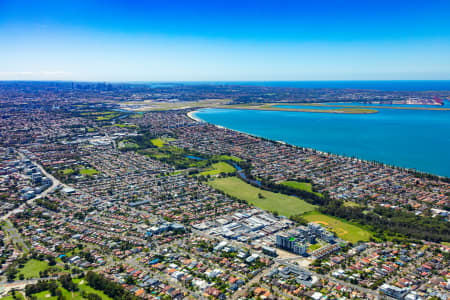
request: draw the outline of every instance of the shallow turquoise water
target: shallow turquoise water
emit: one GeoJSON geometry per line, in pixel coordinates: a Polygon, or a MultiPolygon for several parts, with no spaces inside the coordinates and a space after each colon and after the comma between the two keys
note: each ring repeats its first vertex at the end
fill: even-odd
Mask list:
{"type": "Polygon", "coordinates": [[[294,145],[312,148],[323,151],[377,161],[393,165],[411,168],[430,173],[450,177],[450,111],[403,110],[381,109],[375,114],[342,114],[272,111],[261,111],[214,109],[203,109],[194,114],[199,118],[208,122],[229,128],[275,140],[283,141],[294,145]]]}

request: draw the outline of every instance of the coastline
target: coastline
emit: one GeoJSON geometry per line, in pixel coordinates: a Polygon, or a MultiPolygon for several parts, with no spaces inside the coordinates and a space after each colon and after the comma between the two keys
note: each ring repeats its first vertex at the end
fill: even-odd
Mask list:
{"type": "Polygon", "coordinates": [[[339,158],[351,159],[359,162],[378,163],[386,167],[397,169],[402,169],[409,173],[418,173],[422,174],[435,176],[441,179],[450,179],[450,177],[445,176],[431,173],[412,168],[410,168],[394,165],[389,164],[377,161],[373,161],[365,159],[358,157],[352,157],[340,154],[333,153],[331,152],[327,152],[312,148],[301,146],[299,146],[282,141],[276,140],[269,138],[230,128],[208,122],[192,115],[199,111],[196,109],[185,114],[189,117],[189,118],[197,122],[212,125],[218,128],[230,130],[236,132],[250,136],[256,138],[262,139],[276,143],[286,145],[297,148],[303,149],[311,152],[313,151],[323,155],[341,157],[339,158]]]}
{"type": "Polygon", "coordinates": [[[189,112],[188,111],[187,115],[189,118],[195,121],[200,122],[206,122],[204,121],[199,118],[195,117],[195,115],[194,115],[197,111],[198,110],[194,110],[189,112]]]}

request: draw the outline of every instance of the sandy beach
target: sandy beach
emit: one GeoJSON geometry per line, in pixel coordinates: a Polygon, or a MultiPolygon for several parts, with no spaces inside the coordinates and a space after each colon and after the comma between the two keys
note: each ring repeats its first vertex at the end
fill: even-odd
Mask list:
{"type": "Polygon", "coordinates": [[[187,115],[188,117],[198,122],[202,122],[204,121],[196,117],[195,116],[194,114],[198,111],[190,111],[192,112],[188,112],[187,115]]]}

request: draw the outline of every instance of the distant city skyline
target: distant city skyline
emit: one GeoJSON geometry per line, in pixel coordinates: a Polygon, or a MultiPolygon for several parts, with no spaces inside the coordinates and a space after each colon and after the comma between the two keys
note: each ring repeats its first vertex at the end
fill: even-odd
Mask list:
{"type": "Polygon", "coordinates": [[[0,50],[0,80],[139,81],[279,81],[326,80],[450,80],[450,28],[447,23],[450,18],[450,1],[317,1],[313,3],[300,1],[228,1],[219,3],[202,1],[51,1],[16,1],[0,0],[0,35],[2,39],[0,50]]]}

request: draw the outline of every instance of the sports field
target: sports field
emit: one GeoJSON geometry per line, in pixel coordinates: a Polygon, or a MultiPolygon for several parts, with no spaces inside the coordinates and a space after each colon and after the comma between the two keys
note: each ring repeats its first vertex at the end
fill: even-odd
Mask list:
{"type": "Polygon", "coordinates": [[[207,182],[214,188],[220,190],[229,195],[236,197],[260,208],[265,210],[278,212],[280,214],[288,217],[292,215],[300,214],[314,210],[314,206],[296,197],[284,195],[284,194],[269,192],[253,186],[236,177],[228,177],[224,178],[220,178],[207,182]]]}
{"type": "Polygon", "coordinates": [[[303,217],[306,221],[318,223],[322,225],[331,231],[336,233],[338,237],[353,243],[360,241],[368,241],[372,235],[370,232],[360,227],[334,217],[328,216],[316,211],[305,214],[303,217]]]}

